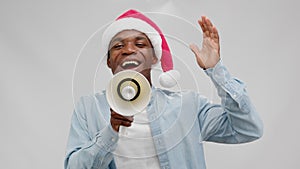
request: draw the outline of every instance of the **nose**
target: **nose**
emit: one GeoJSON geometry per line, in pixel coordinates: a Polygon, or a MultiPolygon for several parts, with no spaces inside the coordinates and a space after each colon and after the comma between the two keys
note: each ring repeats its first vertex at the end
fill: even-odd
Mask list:
{"type": "Polygon", "coordinates": [[[136,46],[132,43],[127,43],[124,47],[122,52],[124,52],[121,54],[125,55],[129,55],[133,54],[137,52],[137,50],[136,46]]]}

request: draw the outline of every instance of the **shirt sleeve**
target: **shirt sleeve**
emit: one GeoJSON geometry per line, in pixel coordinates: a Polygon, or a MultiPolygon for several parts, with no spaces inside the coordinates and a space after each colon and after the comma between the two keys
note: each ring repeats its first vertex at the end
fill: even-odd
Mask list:
{"type": "Polygon", "coordinates": [[[112,128],[109,124],[101,130],[92,138],[89,134],[88,129],[88,125],[87,120],[85,114],[89,106],[85,103],[84,99],[81,98],[79,102],[76,106],[74,112],[72,116],[70,132],[69,133],[69,137],[67,145],[67,151],[64,166],[65,169],[93,168],[107,169],[113,159],[113,154],[111,153],[116,147],[116,143],[118,140],[118,134],[112,128]]]}
{"type": "Polygon", "coordinates": [[[206,74],[210,77],[216,88],[219,96],[221,99],[221,105],[212,104],[208,102],[205,106],[202,107],[201,112],[199,116],[201,127],[201,132],[203,140],[207,141],[225,143],[232,143],[230,144],[249,142],[257,139],[261,137],[263,132],[263,125],[261,120],[257,112],[252,104],[246,91],[245,86],[243,82],[231,76],[220,60],[215,66],[215,67],[205,70],[206,74]]]}

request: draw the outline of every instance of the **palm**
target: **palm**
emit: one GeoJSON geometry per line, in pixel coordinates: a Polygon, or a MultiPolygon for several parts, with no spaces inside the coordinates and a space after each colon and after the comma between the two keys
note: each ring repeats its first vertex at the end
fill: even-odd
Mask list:
{"type": "Polygon", "coordinates": [[[200,67],[204,69],[210,68],[215,66],[220,59],[220,53],[219,36],[217,30],[212,24],[209,19],[203,16],[202,18],[203,19],[198,21],[198,22],[202,29],[203,33],[203,37],[202,48],[200,49],[195,45],[194,44],[190,45],[191,50],[193,51],[196,56],[197,62],[200,67]]]}

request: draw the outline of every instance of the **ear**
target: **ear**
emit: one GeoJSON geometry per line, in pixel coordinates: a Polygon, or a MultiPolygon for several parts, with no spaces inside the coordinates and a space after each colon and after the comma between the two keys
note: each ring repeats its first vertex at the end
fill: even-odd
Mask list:
{"type": "Polygon", "coordinates": [[[110,69],[111,68],[110,59],[107,59],[107,65],[110,69]]]}
{"type": "Polygon", "coordinates": [[[154,49],[152,48],[153,55],[152,60],[152,65],[156,64],[158,61],[158,59],[154,53],[154,49]]]}
{"type": "Polygon", "coordinates": [[[107,65],[110,69],[111,68],[111,64],[110,60],[109,51],[107,54],[107,65]]]}
{"type": "Polygon", "coordinates": [[[157,63],[158,62],[158,58],[154,55],[152,59],[152,63],[153,65],[157,63]]]}

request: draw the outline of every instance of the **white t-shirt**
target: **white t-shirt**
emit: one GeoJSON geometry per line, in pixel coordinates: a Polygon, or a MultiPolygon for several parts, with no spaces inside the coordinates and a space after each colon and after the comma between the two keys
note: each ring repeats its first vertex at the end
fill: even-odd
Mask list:
{"type": "Polygon", "coordinates": [[[144,112],[139,113],[134,116],[134,121],[130,127],[126,127],[120,126],[119,138],[116,149],[114,152],[114,158],[116,165],[117,169],[131,169],[135,168],[152,169],[160,169],[159,163],[152,136],[146,111],[142,111],[144,112]]]}

